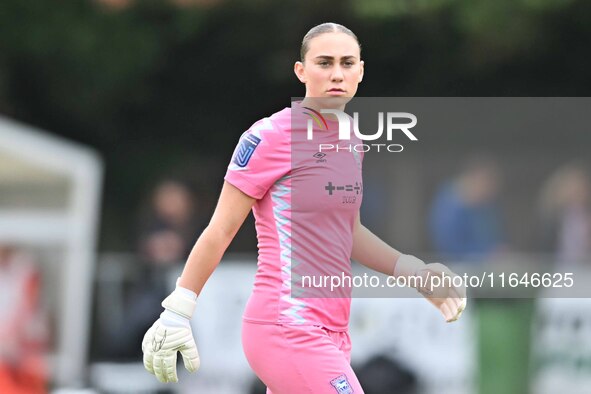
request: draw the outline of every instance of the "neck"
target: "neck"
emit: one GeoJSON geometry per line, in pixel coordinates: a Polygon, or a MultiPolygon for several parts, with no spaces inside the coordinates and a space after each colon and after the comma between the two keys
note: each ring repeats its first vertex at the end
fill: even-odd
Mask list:
{"type": "MultiPolygon", "coordinates": [[[[338,101],[330,98],[326,99],[322,98],[309,97],[305,97],[301,103],[302,107],[307,107],[319,112],[324,109],[331,109],[338,110],[344,112],[346,104],[339,100],[338,101]],[[336,105],[340,103],[342,105],[336,105]]],[[[326,119],[330,121],[338,121],[336,114],[325,113],[321,115],[326,119]]]]}
{"type": "MultiPolygon", "coordinates": [[[[337,100],[330,98],[318,98],[306,97],[302,100],[301,104],[303,107],[307,107],[315,110],[320,112],[320,110],[325,109],[333,109],[345,112],[344,111],[347,103],[342,100],[337,100]]],[[[334,117],[334,115],[326,114],[331,117],[334,117]]]]}

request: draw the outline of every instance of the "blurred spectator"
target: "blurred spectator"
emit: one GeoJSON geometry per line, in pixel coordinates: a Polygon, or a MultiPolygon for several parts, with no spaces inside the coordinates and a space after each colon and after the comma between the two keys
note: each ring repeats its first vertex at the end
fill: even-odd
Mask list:
{"type": "Polygon", "coordinates": [[[142,214],[138,234],[138,254],[141,262],[140,275],[135,279],[126,302],[124,321],[112,325],[109,337],[107,353],[112,357],[123,358],[135,358],[142,354],[140,344],[144,333],[162,311],[160,303],[170,291],[170,280],[173,274],[179,273],[196,240],[206,225],[198,211],[198,200],[187,185],[177,180],[165,180],[157,185],[150,198],[150,206],[142,214]]]}
{"type": "Polygon", "coordinates": [[[361,366],[357,371],[358,377],[364,389],[365,394],[385,394],[389,393],[406,394],[413,394],[418,392],[418,385],[416,376],[396,362],[385,356],[378,355],[373,357],[361,366]]]}
{"type": "Polygon", "coordinates": [[[438,192],[434,200],[430,214],[430,233],[437,252],[446,258],[461,261],[481,261],[502,250],[504,246],[504,237],[501,220],[501,212],[497,202],[499,183],[499,171],[494,161],[486,158],[477,158],[469,161],[459,175],[454,179],[444,184],[438,192]]]}
{"type": "Polygon", "coordinates": [[[590,206],[591,188],[588,175],[579,164],[568,164],[556,170],[547,180],[543,186],[540,195],[539,207],[542,224],[542,249],[556,253],[557,262],[563,264],[574,264],[584,262],[589,260],[591,249],[591,211],[590,206]]]}
{"type": "Polygon", "coordinates": [[[152,197],[151,206],[140,222],[139,250],[141,258],[152,265],[170,265],[184,262],[194,243],[204,226],[199,220],[196,209],[197,207],[195,197],[186,184],[173,180],[166,180],[157,186],[152,197]]]}
{"type": "Polygon", "coordinates": [[[40,304],[40,293],[41,277],[31,258],[13,247],[0,244],[0,394],[13,394],[24,393],[31,394],[47,392],[47,369],[44,362],[48,338],[48,329],[44,314],[40,304]]]}

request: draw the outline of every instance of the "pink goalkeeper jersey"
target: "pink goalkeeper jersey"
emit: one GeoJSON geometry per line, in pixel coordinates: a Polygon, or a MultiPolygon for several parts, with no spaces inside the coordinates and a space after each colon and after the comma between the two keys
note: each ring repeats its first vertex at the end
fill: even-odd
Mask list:
{"type": "Polygon", "coordinates": [[[361,167],[363,155],[349,146],[362,143],[352,134],[351,141],[338,141],[338,122],[332,121],[314,123],[314,139],[307,140],[307,125],[312,112],[295,102],[292,108],[287,108],[257,122],[242,135],[224,179],[258,201],[253,206],[258,243],[258,265],[253,292],[246,307],[244,319],[251,322],[266,323],[319,325],[334,331],[344,331],[348,328],[351,289],[346,286],[331,291],[331,277],[350,277],[353,227],[362,201],[362,182],[361,167]],[[330,145],[346,148],[337,150],[330,149],[330,145]]]}

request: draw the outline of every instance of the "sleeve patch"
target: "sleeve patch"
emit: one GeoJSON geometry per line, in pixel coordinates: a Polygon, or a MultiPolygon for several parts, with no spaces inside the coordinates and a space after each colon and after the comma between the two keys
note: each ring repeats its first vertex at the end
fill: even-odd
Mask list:
{"type": "Polygon", "coordinates": [[[238,166],[243,168],[247,165],[255,150],[261,141],[261,139],[251,134],[245,134],[241,140],[236,150],[234,155],[233,162],[238,166]]]}

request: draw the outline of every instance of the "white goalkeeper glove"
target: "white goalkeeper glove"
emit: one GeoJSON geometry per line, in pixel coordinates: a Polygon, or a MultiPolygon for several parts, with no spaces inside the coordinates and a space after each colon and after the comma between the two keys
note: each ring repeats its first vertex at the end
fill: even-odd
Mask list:
{"type": "Polygon", "coordinates": [[[165,383],[178,381],[176,368],[177,352],[181,353],[185,367],[190,372],[195,372],[200,366],[199,354],[191,330],[190,321],[195,308],[197,295],[193,292],[177,285],[176,289],[161,303],[165,309],[160,317],[146,333],[142,342],[143,360],[146,370],[155,375],[159,381],[165,383]]]}
{"type": "MultiPolygon", "coordinates": [[[[457,320],[465,309],[467,304],[465,283],[458,287],[454,286],[452,279],[457,276],[443,264],[438,263],[426,264],[421,260],[411,255],[401,254],[396,263],[393,274],[397,277],[402,276],[408,279],[413,278],[410,282],[411,284],[416,283],[417,290],[432,304],[437,308],[448,322],[452,322],[457,320]],[[434,280],[434,277],[439,277],[439,280],[434,280]],[[439,286],[435,287],[432,285],[434,284],[439,286]]],[[[461,282],[456,278],[455,284],[461,282]]]]}

